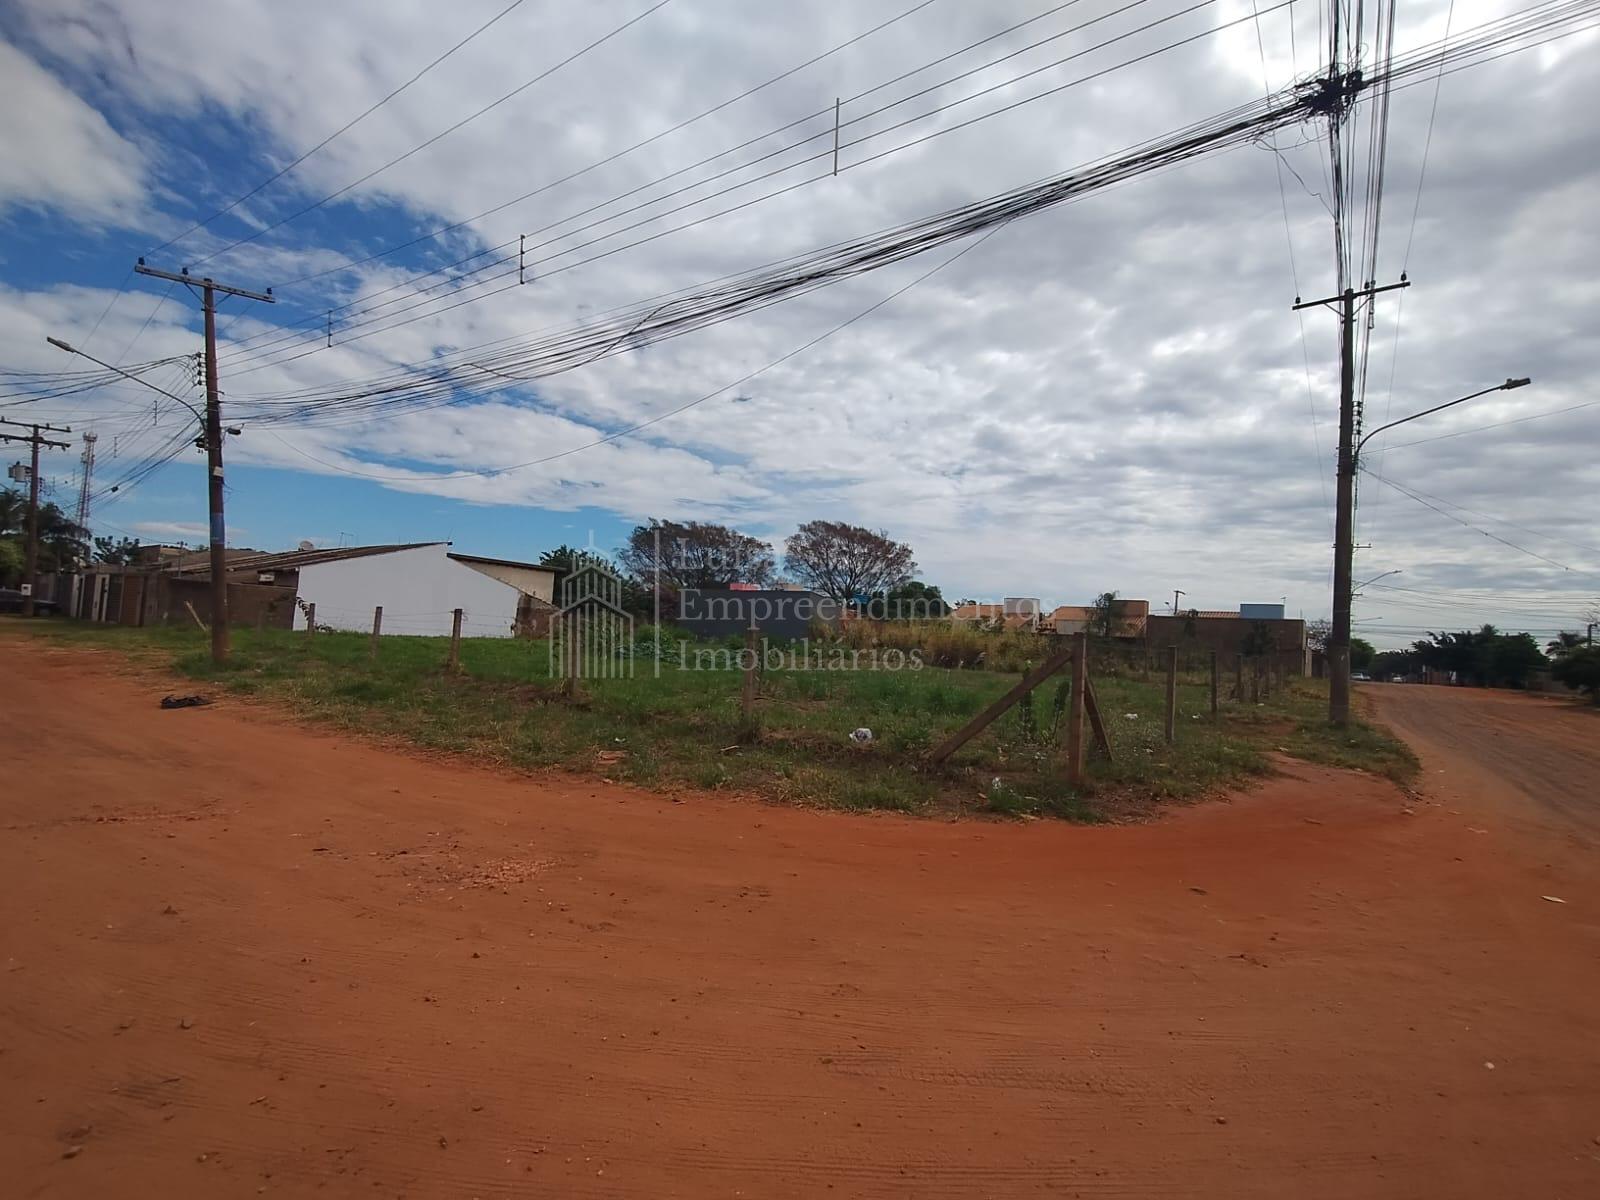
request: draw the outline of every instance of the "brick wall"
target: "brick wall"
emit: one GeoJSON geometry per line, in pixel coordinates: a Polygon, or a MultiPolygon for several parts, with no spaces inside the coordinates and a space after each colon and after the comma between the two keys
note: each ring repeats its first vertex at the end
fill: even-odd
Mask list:
{"type": "Polygon", "coordinates": [[[1298,675],[1305,673],[1305,621],[1297,619],[1257,621],[1234,617],[1150,615],[1146,623],[1146,640],[1152,650],[1175,645],[1182,651],[1217,651],[1223,661],[1230,662],[1241,653],[1244,643],[1256,626],[1266,626],[1275,647],[1273,655],[1287,674],[1298,675]]]}

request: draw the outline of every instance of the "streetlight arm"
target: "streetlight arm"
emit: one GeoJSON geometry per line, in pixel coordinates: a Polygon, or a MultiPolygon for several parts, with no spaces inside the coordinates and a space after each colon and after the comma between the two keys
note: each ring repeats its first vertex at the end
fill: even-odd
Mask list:
{"type": "Polygon", "coordinates": [[[59,349],[85,358],[104,368],[142,385],[180,403],[191,412],[203,427],[205,423],[204,415],[185,399],[140,377],[97,358],[63,340],[53,337],[46,337],[48,342],[59,349]]]}
{"type": "Polygon", "coordinates": [[[1364,435],[1357,444],[1354,456],[1358,457],[1366,442],[1378,434],[1397,426],[1443,410],[1498,390],[1510,390],[1528,385],[1532,380],[1527,377],[1509,378],[1503,383],[1404,417],[1381,426],[1364,435]]]}

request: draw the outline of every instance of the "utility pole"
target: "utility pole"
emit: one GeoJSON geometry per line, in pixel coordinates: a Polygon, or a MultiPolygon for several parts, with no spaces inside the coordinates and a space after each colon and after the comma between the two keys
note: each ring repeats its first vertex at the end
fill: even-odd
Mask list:
{"type": "Polygon", "coordinates": [[[30,430],[27,436],[0,432],[0,441],[28,443],[31,448],[31,465],[29,471],[29,492],[24,573],[24,595],[22,603],[22,616],[31,618],[35,612],[35,594],[37,590],[38,542],[39,453],[41,445],[70,450],[70,443],[44,438],[43,432],[72,433],[70,428],[39,424],[27,425],[23,423],[0,419],[0,423],[30,430]]]}
{"type": "Polygon", "coordinates": [[[1179,613],[1179,598],[1187,594],[1185,592],[1175,588],[1172,609],[1174,617],[1179,613]]]}
{"type": "Polygon", "coordinates": [[[177,274],[147,267],[141,257],[134,268],[137,273],[200,289],[204,316],[206,407],[204,423],[204,442],[208,457],[211,620],[212,661],[218,664],[226,662],[229,649],[225,563],[224,479],[222,452],[222,431],[215,328],[216,293],[267,303],[276,302],[270,290],[260,293],[216,283],[211,277],[192,278],[186,268],[177,274]]]}
{"type": "Polygon", "coordinates": [[[1356,432],[1354,351],[1357,300],[1411,285],[1403,276],[1400,282],[1382,286],[1371,284],[1359,290],[1347,287],[1339,296],[1294,304],[1293,309],[1338,305],[1341,325],[1340,349],[1341,365],[1339,439],[1336,475],[1336,498],[1332,627],[1326,646],[1330,685],[1330,721],[1336,726],[1348,725],[1350,706],[1350,653],[1352,594],[1355,456],[1356,432]]]}

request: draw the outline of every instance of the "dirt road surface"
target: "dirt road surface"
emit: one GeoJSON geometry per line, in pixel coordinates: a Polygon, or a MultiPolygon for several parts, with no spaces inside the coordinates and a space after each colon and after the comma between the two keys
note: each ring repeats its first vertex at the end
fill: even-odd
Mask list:
{"type": "MultiPolygon", "coordinates": [[[[564,777],[521,778],[329,736],[243,703],[162,712],[162,681],[134,674],[113,657],[0,636],[5,768],[0,789],[0,1190],[13,1197],[240,1196],[1588,1197],[1600,1194],[1600,900],[1592,841],[1529,771],[1524,790],[1408,798],[1377,780],[1300,766],[1247,796],[1116,829],[841,816],[718,798],[671,798],[564,777]]],[[[1420,688],[1383,704],[1426,730],[1433,749],[1465,720],[1508,721],[1493,698],[1451,695],[1445,719],[1420,688]]],[[[1512,765],[1525,740],[1506,737],[1495,758],[1512,765]]]]}
{"type": "Polygon", "coordinates": [[[1600,712],[1567,699],[1505,691],[1405,685],[1367,685],[1362,692],[1392,729],[1428,759],[1427,790],[1487,816],[1500,816],[1574,838],[1578,844],[1600,846],[1600,712]]]}

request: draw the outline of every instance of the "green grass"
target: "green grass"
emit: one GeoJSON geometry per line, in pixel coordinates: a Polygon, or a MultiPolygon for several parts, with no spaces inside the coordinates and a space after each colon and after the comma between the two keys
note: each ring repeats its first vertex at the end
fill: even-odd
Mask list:
{"type": "Polygon", "coordinates": [[[1181,677],[1177,744],[1163,740],[1163,691],[1159,679],[1108,662],[1093,673],[1116,757],[1111,762],[1092,755],[1085,785],[1069,788],[1060,769],[1059,709],[1066,693],[1053,679],[935,770],[922,765],[927,751],[1015,683],[1016,673],[969,669],[773,671],[765,674],[754,720],[746,722],[739,710],[740,679],[737,671],[687,670],[640,661],[634,678],[585,680],[575,697],[550,677],[546,644],[500,639],[463,640],[460,675],[446,675],[447,638],[387,637],[373,662],[366,634],[235,630],[232,661],[218,669],[200,630],[180,627],[138,629],[56,621],[2,626],[72,643],[104,646],[158,668],[173,668],[198,686],[274,701],[317,723],[529,769],[552,767],[599,774],[644,786],[736,791],[794,803],[914,813],[964,811],[1096,821],[1147,811],[1159,802],[1195,798],[1270,771],[1269,751],[1407,780],[1417,767],[1408,750],[1389,734],[1361,722],[1337,732],[1325,722],[1326,689],[1317,681],[1297,680],[1261,705],[1226,703],[1219,719],[1210,717],[1204,680],[1198,673],[1181,677]],[[873,730],[872,743],[858,747],[848,735],[859,726],[873,730]]]}

